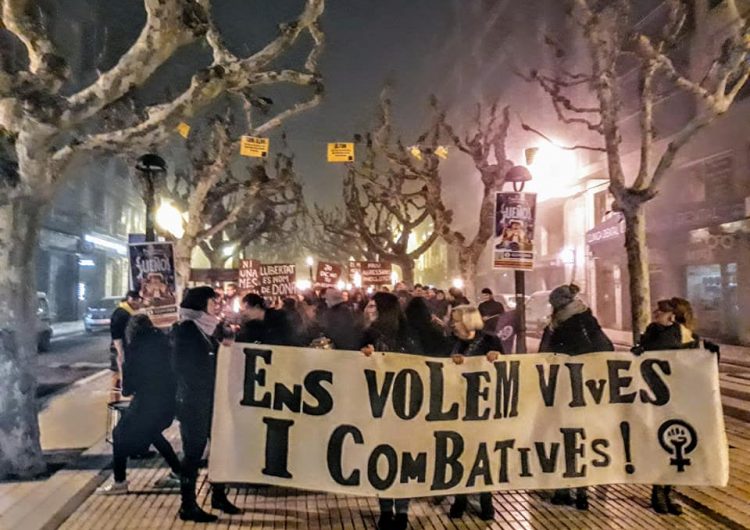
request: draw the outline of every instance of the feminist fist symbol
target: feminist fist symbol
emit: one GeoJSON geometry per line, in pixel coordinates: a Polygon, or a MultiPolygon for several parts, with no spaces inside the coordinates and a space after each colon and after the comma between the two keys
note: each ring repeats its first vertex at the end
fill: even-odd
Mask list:
{"type": "Polygon", "coordinates": [[[676,466],[678,472],[684,472],[686,466],[691,464],[690,459],[685,456],[694,450],[697,445],[697,434],[694,428],[689,424],[682,420],[673,419],[665,422],[660,426],[658,433],[658,437],[660,444],[665,451],[674,456],[670,460],[670,465],[676,466]]]}

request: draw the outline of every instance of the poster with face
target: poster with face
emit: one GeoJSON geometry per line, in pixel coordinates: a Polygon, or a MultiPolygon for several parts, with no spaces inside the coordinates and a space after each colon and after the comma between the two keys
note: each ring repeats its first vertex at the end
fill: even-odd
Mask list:
{"type": "Polygon", "coordinates": [[[143,300],[142,310],[150,316],[154,325],[158,327],[166,327],[177,321],[177,315],[176,288],[173,247],[172,243],[158,242],[149,242],[129,245],[131,280],[133,289],[138,291],[143,300]]]}
{"type": "Polygon", "coordinates": [[[519,192],[498,192],[496,197],[494,247],[493,252],[493,269],[533,270],[535,252],[534,243],[534,234],[536,207],[536,194],[519,192]]]}

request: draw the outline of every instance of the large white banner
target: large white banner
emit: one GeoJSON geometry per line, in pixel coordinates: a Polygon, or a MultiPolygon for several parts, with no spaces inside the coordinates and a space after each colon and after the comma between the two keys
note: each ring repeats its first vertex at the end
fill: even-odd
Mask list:
{"type": "Polygon", "coordinates": [[[379,352],[368,358],[358,352],[237,344],[219,351],[209,470],[211,481],[262,483],[320,491],[399,498],[506,489],[541,489],[627,482],[682,485],[727,485],[728,455],[720,397],[716,356],[701,349],[653,352],[636,357],[628,353],[606,352],[573,357],[553,354],[505,355],[492,364],[483,357],[467,358],[462,366],[450,360],[379,352]]]}

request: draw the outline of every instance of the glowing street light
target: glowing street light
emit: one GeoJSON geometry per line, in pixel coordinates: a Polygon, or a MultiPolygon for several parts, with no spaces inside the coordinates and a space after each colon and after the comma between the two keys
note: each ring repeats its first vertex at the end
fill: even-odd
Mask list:
{"type": "Polygon", "coordinates": [[[398,283],[399,279],[398,274],[396,271],[392,271],[390,276],[392,285],[396,285],[398,283]]]}
{"type": "Polygon", "coordinates": [[[312,283],[308,280],[300,279],[302,280],[297,280],[296,285],[297,290],[300,291],[306,291],[312,288],[312,283]]]}
{"type": "Polygon", "coordinates": [[[336,285],[339,291],[340,289],[340,291],[344,290],[346,284],[341,280],[339,280],[336,285]]]}
{"type": "Polygon", "coordinates": [[[452,281],[452,286],[457,289],[463,290],[464,286],[464,282],[462,278],[454,278],[452,281]]]}
{"type": "Polygon", "coordinates": [[[361,288],[362,284],[362,277],[360,272],[356,271],[355,270],[353,277],[353,283],[355,287],[360,288],[361,288]]]}
{"type": "Polygon", "coordinates": [[[156,213],[155,221],[160,227],[179,239],[183,237],[184,233],[183,218],[181,212],[167,201],[163,201],[156,213]]]}

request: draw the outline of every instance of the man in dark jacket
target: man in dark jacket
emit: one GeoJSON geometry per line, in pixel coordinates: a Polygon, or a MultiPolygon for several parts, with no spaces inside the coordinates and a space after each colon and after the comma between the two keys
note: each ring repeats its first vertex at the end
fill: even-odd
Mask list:
{"type": "Polygon", "coordinates": [[[113,373],[113,388],[121,388],[122,374],[122,368],[124,360],[125,342],[125,335],[127,326],[131,316],[140,308],[142,300],[138,291],[132,290],[127,292],[125,297],[111,315],[110,320],[111,346],[110,347],[110,369],[113,373]]]}
{"type": "Polygon", "coordinates": [[[497,328],[498,317],[504,313],[505,311],[504,305],[494,299],[492,291],[488,288],[482,288],[481,295],[482,302],[478,305],[478,309],[482,318],[485,323],[484,331],[487,333],[494,333],[497,328]]]}
{"type": "Polygon", "coordinates": [[[331,340],[335,349],[352,350],[359,350],[362,339],[362,329],[350,307],[345,302],[343,295],[338,289],[331,288],[326,291],[325,299],[326,303],[326,310],[320,318],[320,324],[323,334],[331,340]]]}
{"type": "Polygon", "coordinates": [[[245,296],[242,301],[243,309],[243,322],[236,338],[237,342],[257,343],[273,345],[292,345],[294,336],[285,312],[266,307],[265,301],[259,294],[251,293],[245,296]]]}

